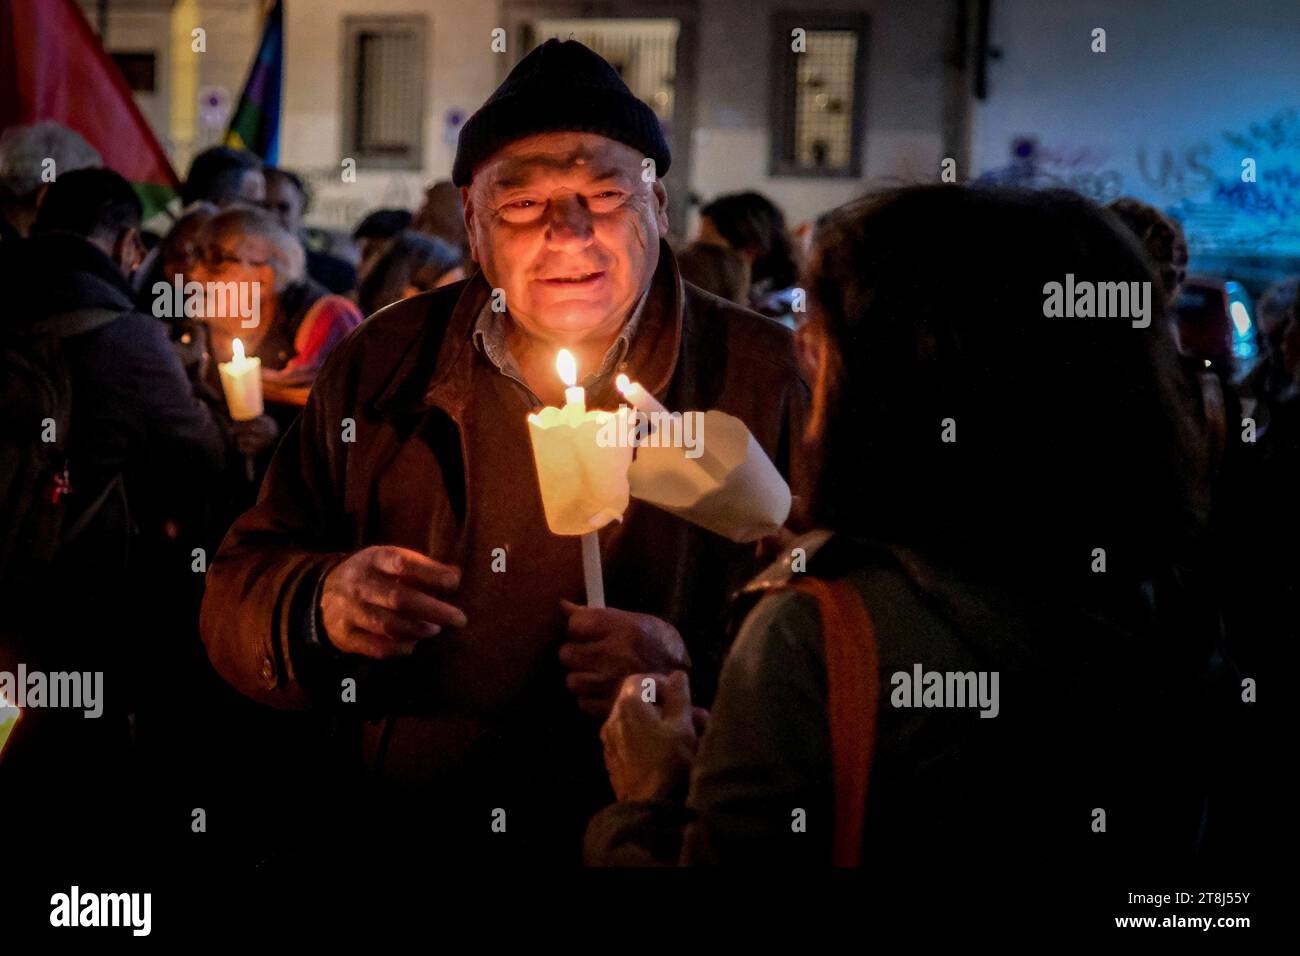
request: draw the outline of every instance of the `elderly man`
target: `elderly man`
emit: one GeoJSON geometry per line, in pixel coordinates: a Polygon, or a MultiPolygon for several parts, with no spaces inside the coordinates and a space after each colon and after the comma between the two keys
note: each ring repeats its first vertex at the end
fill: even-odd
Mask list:
{"type": "Polygon", "coordinates": [[[15,241],[28,235],[49,182],[44,175],[48,163],[52,162],[55,175],[103,165],[100,155],[79,133],[51,120],[44,120],[31,125],[11,127],[0,133],[0,242],[15,241]]]}
{"type": "Polygon", "coordinates": [[[203,636],[216,669],[247,696],[274,706],[328,708],[366,767],[368,813],[344,798],[342,817],[397,825],[405,846],[426,853],[577,861],[584,820],[609,796],[597,731],[625,675],[685,668],[706,702],[722,654],[722,618],[728,594],[753,570],[753,552],[637,501],[600,535],[609,609],[584,608],[580,542],[551,534],[545,524],[526,422],[529,411],[564,400],[554,361],[561,346],[575,353],[591,407],[617,406],[613,378],[625,370],[674,410],[720,408],[744,420],[781,468],[791,469],[808,397],[785,329],[682,283],[665,240],[667,195],[659,178],[671,161],[658,121],[604,60],[579,43],[550,40],[526,57],[462,130],[453,175],[462,192],[472,252],[481,269],[472,279],[396,303],[368,320],[329,358],[304,412],[280,446],[256,505],[235,524],[211,565],[202,617],[203,636]]]}

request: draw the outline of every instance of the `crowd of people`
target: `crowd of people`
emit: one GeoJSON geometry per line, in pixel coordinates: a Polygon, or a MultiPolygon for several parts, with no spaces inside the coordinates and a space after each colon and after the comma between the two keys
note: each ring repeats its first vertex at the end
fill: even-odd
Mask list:
{"type": "MultiPolygon", "coordinates": [[[[147,236],[137,194],[73,132],[44,123],[0,136],[0,266],[8,290],[6,364],[34,334],[52,336],[73,397],[58,439],[5,461],[27,477],[4,508],[7,535],[52,495],[67,505],[47,562],[6,540],[1,666],[105,672],[109,707],[101,722],[34,710],[0,758],[0,772],[47,831],[180,845],[198,806],[222,838],[198,852],[246,862],[357,852],[610,864],[1040,861],[1045,851],[1086,866],[1238,855],[1254,843],[1252,682],[1269,670],[1294,618],[1300,465],[1300,329],[1294,280],[1260,301],[1263,361],[1244,381],[1179,345],[1176,302],[1189,257],[1177,223],[1134,199],[1103,208],[1072,194],[925,185],[873,194],[794,227],[765,195],[742,190],[708,201],[689,242],[670,235],[663,184],[640,179],[643,158],[671,162],[657,124],[603,61],[577,43],[550,41],[525,59],[462,132],[452,181],[432,185],[420,210],[376,209],[355,227],[347,256],[313,247],[303,223],[311,198],[300,176],[220,146],[193,159],[169,230],[147,236]],[[613,374],[628,368],[671,409],[719,408],[741,418],[790,482],[799,505],[768,573],[754,552],[638,502],[602,536],[610,609],[584,608],[576,542],[546,534],[524,424],[527,410],[560,401],[552,363],[557,343],[575,349],[592,406],[616,405],[613,374]],[[1155,285],[1154,321],[1143,331],[1124,321],[1045,319],[1043,286],[1067,275],[1155,285]],[[1000,714],[891,707],[890,676],[913,668],[1000,674],[1000,714]],[[233,419],[218,374],[238,340],[261,364],[265,414],[233,419]],[[165,308],[190,282],[258,288],[256,322],[238,308],[165,308]],[[604,97],[599,117],[531,103],[578,74],[604,97]],[[860,686],[834,667],[869,652],[860,686]],[[488,306],[496,288],[507,290],[508,320],[488,306]],[[1095,808],[1109,813],[1110,839],[1098,839],[1095,808]],[[40,181],[44,157],[57,159],[56,181],[40,181]],[[510,567],[488,569],[499,546],[510,567]]],[[[18,428],[35,376],[8,376],[18,428]]]]}

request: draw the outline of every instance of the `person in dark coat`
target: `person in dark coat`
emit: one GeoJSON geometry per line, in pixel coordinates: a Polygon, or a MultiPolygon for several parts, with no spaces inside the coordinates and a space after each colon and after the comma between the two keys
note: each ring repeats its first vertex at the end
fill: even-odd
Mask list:
{"type": "Polygon", "coordinates": [[[200,627],[214,666],[233,686],[271,707],[320,709],[335,714],[347,766],[366,770],[365,789],[340,785],[306,810],[348,846],[439,861],[509,859],[577,863],[585,819],[609,798],[596,731],[624,675],[641,669],[686,668],[706,694],[722,655],[720,622],[727,595],[755,569],[752,551],[637,501],[599,534],[609,608],[584,608],[580,541],[548,532],[525,417],[542,406],[564,403],[564,388],[553,363],[561,346],[575,353],[589,408],[616,408],[615,375],[624,370],[674,410],[719,408],[741,419],[799,489],[800,460],[793,452],[807,400],[787,330],[684,284],[665,241],[667,191],[646,169],[667,172],[670,156],[657,121],[603,60],[579,43],[552,40],[526,57],[462,131],[454,171],[479,272],[471,279],[405,299],[367,319],[331,356],[272,462],[256,506],[237,521],[211,565],[200,627]]]}
{"type": "Polygon", "coordinates": [[[129,184],[113,171],[98,169],[64,174],[50,187],[30,239],[10,275],[18,292],[13,314],[28,324],[77,311],[99,310],[116,318],[91,330],[64,340],[63,351],[71,366],[74,401],[68,442],[76,496],[83,504],[95,501],[106,486],[122,480],[122,490],[109,496],[85,535],[65,559],[88,569],[127,568],[132,521],[128,508],[129,486],[151,455],[164,454],[197,467],[220,470],[235,442],[219,415],[196,393],[170,343],[166,324],[137,310],[128,278],[143,255],[138,238],[141,206],[129,184]]]}
{"type": "Polygon", "coordinates": [[[357,269],[358,287],[365,282],[370,272],[395,238],[410,226],[413,217],[409,210],[390,208],[375,210],[367,214],[352,232],[352,239],[360,251],[360,259],[357,269]]]}
{"type": "Polygon", "coordinates": [[[261,206],[266,202],[266,182],[261,161],[250,151],[222,145],[206,148],[193,158],[180,192],[181,202],[186,208],[197,202],[208,202],[222,208],[238,204],[261,206]]]}
{"type": "Polygon", "coordinates": [[[23,718],[23,741],[5,757],[5,792],[14,799],[10,811],[27,826],[48,812],[73,845],[128,823],[125,818],[107,822],[121,805],[143,806],[134,794],[104,781],[121,781],[129,767],[128,714],[138,713],[143,700],[180,675],[173,664],[192,649],[171,610],[187,600],[177,581],[194,580],[188,546],[166,567],[158,563],[169,501],[198,496],[204,480],[219,472],[245,448],[243,428],[228,422],[196,392],[171,344],[166,323],[136,309],[128,276],[140,260],[141,203],[129,183],[111,170],[91,169],[62,173],[46,192],[31,235],[4,264],[10,323],[85,322],[84,330],[61,339],[61,352],[70,380],[71,408],[66,445],[69,485],[66,528],[82,529],[64,541],[53,566],[24,581],[20,592],[6,591],[0,654],[37,670],[103,673],[104,714],[93,721],[60,711],[32,711],[23,718]]]}
{"type": "Polygon", "coordinates": [[[274,215],[286,231],[303,243],[306,260],[306,274],[333,294],[347,295],[357,288],[358,272],[353,264],[337,256],[311,248],[304,239],[304,217],[309,207],[310,197],[306,183],[294,171],[268,166],[264,171],[266,182],[266,209],[274,215]]]}
{"type": "Polygon", "coordinates": [[[1137,245],[1100,209],[1078,196],[921,186],[849,205],[821,229],[810,271],[811,325],[820,355],[807,445],[819,462],[810,508],[825,530],[796,542],[807,565],[785,558],[751,586],[760,597],[727,658],[704,736],[684,674],[632,675],[601,734],[618,802],[595,816],[586,838],[588,863],[829,867],[833,860],[859,862],[911,891],[951,873],[970,892],[998,892],[1000,904],[1037,885],[1059,891],[1108,869],[1125,879],[1142,865],[1187,865],[1193,856],[1205,789],[1196,752],[1208,738],[1196,692],[1213,650],[1180,626],[1179,565],[1203,533],[1184,466],[1189,452],[1174,340],[1163,320],[1135,329],[1126,318],[1068,320],[1044,317],[1044,285],[1069,273],[1148,283],[1153,277],[1137,245]],[[874,647],[874,667],[847,689],[833,686],[829,629],[841,627],[812,596],[790,586],[801,579],[842,584],[871,621],[836,637],[837,662],[848,641],[874,647]],[[870,761],[859,804],[842,786],[831,722],[834,714],[874,715],[874,734],[853,736],[845,749],[870,761]],[[923,696],[918,673],[963,676],[962,695],[923,696]],[[924,280],[937,260],[949,273],[940,287],[924,280]],[[654,704],[642,696],[647,678],[660,689],[654,704]]]}

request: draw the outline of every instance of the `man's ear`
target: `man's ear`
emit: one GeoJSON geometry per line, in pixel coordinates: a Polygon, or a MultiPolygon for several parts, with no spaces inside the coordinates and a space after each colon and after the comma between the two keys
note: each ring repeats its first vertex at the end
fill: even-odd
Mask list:
{"type": "Polygon", "coordinates": [[[476,233],[474,225],[474,207],[469,187],[463,186],[460,191],[463,211],[463,220],[470,249],[470,257],[477,262],[481,262],[478,254],[476,233]]]}
{"type": "Polygon", "coordinates": [[[668,212],[668,199],[666,189],[661,181],[657,177],[651,187],[656,201],[656,217],[661,236],[667,236],[669,231],[668,212]]]}

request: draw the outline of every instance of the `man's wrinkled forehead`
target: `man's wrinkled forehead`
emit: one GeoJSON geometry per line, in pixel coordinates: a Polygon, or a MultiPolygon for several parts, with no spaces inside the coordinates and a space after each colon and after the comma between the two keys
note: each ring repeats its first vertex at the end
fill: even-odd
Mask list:
{"type": "Polygon", "coordinates": [[[548,176],[579,174],[590,181],[621,180],[634,181],[639,173],[642,156],[637,150],[616,141],[596,135],[566,136],[561,140],[543,135],[521,140],[504,148],[476,171],[473,184],[499,190],[516,188],[548,176]]]}

